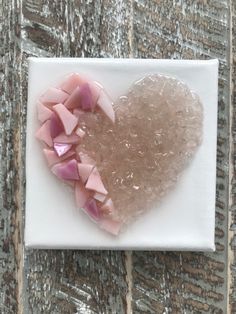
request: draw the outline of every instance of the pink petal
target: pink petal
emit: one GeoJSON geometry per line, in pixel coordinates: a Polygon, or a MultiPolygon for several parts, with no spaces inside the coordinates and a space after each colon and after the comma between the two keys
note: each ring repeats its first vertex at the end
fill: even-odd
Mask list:
{"type": "Polygon", "coordinates": [[[104,186],[99,173],[96,167],[92,170],[92,171],[89,177],[85,187],[88,189],[93,190],[102,194],[106,195],[108,193],[104,186]]]}
{"type": "Polygon", "coordinates": [[[92,97],[92,93],[90,87],[88,83],[84,83],[86,84],[81,85],[80,90],[80,104],[82,109],[85,110],[91,110],[94,106],[93,100],[92,97]]]}
{"type": "Polygon", "coordinates": [[[72,159],[72,160],[54,165],[51,170],[58,178],[65,180],[79,180],[79,178],[77,166],[77,161],[74,159],[72,159]]]}
{"type": "Polygon", "coordinates": [[[93,109],[96,106],[98,99],[100,95],[101,91],[103,88],[100,84],[95,81],[91,81],[89,82],[88,82],[92,95],[93,109]]]}
{"type": "Polygon", "coordinates": [[[49,103],[64,103],[64,102],[69,96],[68,94],[61,90],[57,88],[52,88],[54,87],[50,88],[40,97],[40,101],[42,102],[49,103]]]}
{"type": "Polygon", "coordinates": [[[100,227],[106,231],[114,235],[118,235],[120,231],[122,224],[121,222],[109,219],[102,219],[99,224],[100,227]]]}
{"type": "Polygon", "coordinates": [[[63,132],[64,133],[62,133],[55,138],[54,137],[54,142],[65,144],[75,144],[79,142],[79,138],[76,134],[72,134],[68,136],[63,132]]]}
{"type": "Polygon", "coordinates": [[[48,149],[43,149],[43,153],[44,153],[46,159],[49,166],[50,167],[55,164],[60,162],[75,155],[75,152],[73,151],[69,151],[64,155],[60,157],[56,154],[54,150],[48,149]]]}
{"type": "Polygon", "coordinates": [[[93,196],[93,198],[101,202],[102,203],[105,201],[106,197],[106,195],[96,192],[95,192],[93,196]]]}
{"type": "Polygon", "coordinates": [[[83,77],[76,73],[74,73],[70,75],[61,86],[61,89],[70,94],[72,93],[77,86],[82,85],[85,81],[85,79],[83,77]]]}
{"type": "Polygon", "coordinates": [[[40,128],[36,133],[36,138],[40,140],[41,141],[42,141],[46,144],[51,147],[53,146],[53,142],[50,134],[50,120],[47,120],[40,128]]]}
{"type": "Polygon", "coordinates": [[[100,212],[95,200],[92,198],[88,200],[87,201],[84,206],[84,209],[89,216],[93,219],[97,221],[99,220],[101,215],[100,216],[100,212]]]}
{"type": "Polygon", "coordinates": [[[76,204],[78,208],[80,208],[84,207],[85,203],[86,203],[90,196],[90,195],[89,191],[85,189],[84,185],[80,182],[76,182],[75,189],[76,204]]]}
{"type": "Polygon", "coordinates": [[[75,132],[80,138],[83,138],[84,137],[86,133],[80,128],[77,128],[75,132]]]}
{"type": "Polygon", "coordinates": [[[76,108],[80,106],[80,87],[78,86],[72,93],[66,101],[64,105],[69,109],[71,109],[76,108]]]}
{"type": "Polygon", "coordinates": [[[101,90],[101,92],[99,98],[97,102],[98,105],[101,109],[114,124],[115,121],[115,115],[113,107],[113,103],[111,99],[109,97],[104,91],[105,90],[101,90]]]}
{"type": "Polygon", "coordinates": [[[53,112],[44,105],[40,102],[38,102],[37,108],[38,116],[38,120],[43,123],[44,122],[49,119],[50,119],[52,113],[53,112]]]}
{"type": "Polygon", "coordinates": [[[86,182],[94,167],[93,165],[87,164],[78,163],[78,167],[79,175],[83,183],[85,183],[86,182]]]}
{"type": "Polygon", "coordinates": [[[70,135],[76,126],[78,122],[78,118],[77,118],[62,104],[58,104],[52,107],[55,110],[59,117],[64,127],[65,133],[68,135],[70,135]]]}
{"type": "Polygon", "coordinates": [[[115,208],[113,203],[111,199],[109,198],[101,208],[102,212],[107,213],[105,214],[110,215],[114,213],[115,212],[115,208]]]}
{"type": "Polygon", "coordinates": [[[85,153],[81,152],[78,152],[78,153],[81,163],[86,164],[95,165],[96,163],[94,160],[85,153]]]}
{"type": "Polygon", "coordinates": [[[63,156],[64,155],[70,150],[72,146],[71,144],[67,144],[57,143],[54,142],[54,149],[59,157],[63,156]]]}
{"type": "Polygon", "coordinates": [[[54,113],[52,113],[50,120],[50,129],[51,137],[53,138],[57,137],[60,133],[64,131],[64,128],[60,120],[56,114],[54,113]]]}

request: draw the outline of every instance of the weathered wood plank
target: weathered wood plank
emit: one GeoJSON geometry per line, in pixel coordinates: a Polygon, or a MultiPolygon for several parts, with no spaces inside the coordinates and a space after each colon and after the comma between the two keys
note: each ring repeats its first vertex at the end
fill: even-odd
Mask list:
{"type": "Polygon", "coordinates": [[[138,57],[163,58],[220,58],[218,138],[217,167],[216,228],[216,242],[217,252],[210,254],[196,253],[134,252],[132,256],[133,266],[132,276],[133,280],[133,287],[132,292],[134,312],[143,313],[226,313],[227,293],[227,236],[228,182],[228,133],[229,123],[228,119],[229,99],[229,57],[228,34],[229,9],[227,1],[153,1],[135,0],[133,9],[134,15],[133,54],[138,57]]]}
{"type": "Polygon", "coordinates": [[[236,4],[234,0],[231,3],[231,36],[232,40],[231,55],[231,77],[232,81],[231,90],[231,136],[230,135],[231,144],[230,159],[231,157],[230,178],[230,189],[231,195],[230,202],[229,231],[229,265],[228,284],[230,293],[229,298],[229,309],[230,313],[236,313],[236,40],[235,36],[236,30],[236,4]]]}
{"type": "MultiPolygon", "coordinates": [[[[112,0],[95,1],[61,0],[56,1],[42,0],[22,0],[6,1],[2,0],[0,13],[2,46],[0,47],[1,57],[0,78],[2,85],[0,120],[0,157],[1,161],[0,182],[0,238],[2,245],[0,249],[0,313],[8,313],[93,313],[143,313],[227,313],[227,301],[227,256],[228,158],[229,51],[228,33],[229,27],[229,1],[206,1],[200,0],[179,2],[167,1],[145,1],[137,0],[124,2],[112,0]],[[217,252],[213,254],[148,252],[123,253],[119,252],[40,251],[34,250],[26,252],[24,274],[25,283],[22,291],[22,242],[21,211],[23,202],[24,172],[24,139],[27,85],[27,60],[28,55],[41,56],[111,56],[122,57],[137,56],[142,57],[205,58],[216,57],[220,59],[218,142],[216,237],[217,252]],[[24,303],[22,303],[20,292],[23,292],[24,303]]],[[[230,300],[232,313],[236,312],[235,273],[236,256],[232,252],[230,261],[232,277],[230,300]]],[[[232,218],[231,231],[235,232],[235,180],[233,176],[232,187],[232,218]]],[[[232,238],[231,248],[235,250],[235,238],[232,238]]],[[[233,24],[235,30],[235,14],[233,14],[233,24]]],[[[233,77],[235,83],[235,59],[233,77]]],[[[233,8],[235,12],[235,3],[232,2],[233,8]]],[[[235,132],[233,123],[233,137],[235,132]]],[[[234,145],[231,152],[235,152],[234,145]]]]}
{"type": "MultiPolygon", "coordinates": [[[[24,312],[30,313],[126,313],[127,302],[126,297],[127,291],[125,257],[125,252],[67,251],[40,251],[32,250],[25,253],[25,273],[26,279],[24,312]]],[[[110,56],[122,57],[130,55],[129,22],[126,16],[130,10],[128,3],[120,5],[118,1],[77,1],[63,0],[57,1],[23,0],[22,42],[24,66],[23,77],[23,89],[27,89],[27,62],[26,58],[30,55],[39,56],[56,56],[85,57],[110,56]]],[[[22,101],[26,105],[26,97],[22,101]]]]}
{"type": "Polygon", "coordinates": [[[21,127],[22,123],[21,112],[22,107],[21,84],[21,52],[17,43],[20,37],[20,3],[17,1],[1,1],[0,20],[0,38],[1,42],[0,49],[0,80],[1,84],[0,111],[0,160],[1,164],[0,171],[0,269],[0,312],[4,314],[16,313],[20,299],[19,291],[22,291],[22,237],[21,218],[22,202],[22,184],[23,172],[21,166],[23,161],[20,148],[21,138],[21,127]]]}

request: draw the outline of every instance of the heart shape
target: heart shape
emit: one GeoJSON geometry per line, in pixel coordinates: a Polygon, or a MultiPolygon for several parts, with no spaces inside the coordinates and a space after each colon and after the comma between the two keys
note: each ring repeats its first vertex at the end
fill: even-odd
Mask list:
{"type": "Polygon", "coordinates": [[[59,89],[49,90],[41,99],[39,106],[39,120],[45,122],[37,134],[38,138],[55,149],[48,151],[45,155],[54,174],[74,186],[78,207],[84,208],[86,213],[104,229],[113,234],[118,234],[122,225],[127,224],[140,214],[150,209],[165,195],[173,188],[181,174],[195,153],[201,142],[203,118],[203,108],[198,95],[189,89],[186,85],[175,78],[157,74],[147,76],[133,84],[126,95],[121,96],[113,106],[115,113],[115,123],[113,110],[110,102],[102,87],[77,75],[66,80],[59,89]],[[42,132],[43,126],[46,131],[42,132]],[[78,130],[74,128],[79,125],[78,130]]]}

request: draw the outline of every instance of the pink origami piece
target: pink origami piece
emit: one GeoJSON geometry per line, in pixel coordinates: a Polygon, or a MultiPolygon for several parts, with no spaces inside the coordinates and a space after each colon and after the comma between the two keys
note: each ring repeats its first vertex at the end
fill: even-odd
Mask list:
{"type": "Polygon", "coordinates": [[[42,141],[50,147],[54,146],[53,145],[52,136],[51,138],[50,129],[50,120],[47,120],[36,133],[36,138],[42,141]]]}
{"type": "Polygon", "coordinates": [[[109,198],[104,204],[101,208],[102,211],[107,215],[113,215],[115,212],[115,208],[113,203],[111,199],[109,198]]]}
{"type": "Polygon", "coordinates": [[[113,123],[115,121],[115,117],[111,99],[109,98],[100,84],[94,81],[89,81],[77,73],[73,73],[65,79],[59,88],[49,88],[40,98],[38,105],[38,116],[41,126],[35,136],[47,146],[42,150],[48,165],[54,175],[74,189],[76,206],[84,211],[93,221],[97,222],[100,227],[113,235],[117,235],[120,229],[121,223],[114,219],[113,214],[115,213],[114,206],[103,183],[97,168],[95,167],[96,161],[85,151],[81,147],[84,140],[89,135],[90,131],[84,123],[89,114],[96,115],[98,111],[94,110],[97,105],[113,123]]]}
{"type": "Polygon", "coordinates": [[[107,196],[107,195],[102,194],[97,192],[95,192],[93,196],[94,199],[97,200],[102,203],[104,202],[107,196]]]}
{"type": "Polygon", "coordinates": [[[96,221],[98,221],[100,219],[101,215],[96,202],[93,198],[90,198],[85,204],[83,207],[89,216],[96,221]]]}
{"type": "Polygon", "coordinates": [[[103,88],[99,83],[94,81],[89,81],[91,82],[88,82],[92,95],[93,109],[96,106],[98,99],[100,95],[101,91],[103,88]]]}
{"type": "Polygon", "coordinates": [[[58,116],[53,112],[50,118],[50,130],[51,136],[53,139],[58,136],[58,135],[64,131],[64,128],[58,116]]]}
{"type": "Polygon", "coordinates": [[[67,153],[60,157],[57,154],[54,150],[48,149],[44,148],[46,149],[43,149],[44,154],[46,159],[49,166],[50,167],[54,165],[55,164],[62,162],[63,160],[68,159],[72,157],[74,157],[75,153],[74,151],[68,151],[67,153]]]}
{"type": "Polygon", "coordinates": [[[109,219],[102,219],[99,224],[100,227],[109,233],[117,236],[119,233],[122,226],[122,223],[119,221],[117,221],[109,219]]]}
{"type": "Polygon", "coordinates": [[[58,136],[54,138],[54,142],[68,144],[77,144],[79,142],[80,138],[75,134],[68,135],[68,137],[64,132],[58,135],[58,136]]]}
{"type": "Polygon", "coordinates": [[[59,157],[63,156],[64,155],[71,149],[72,145],[71,144],[55,143],[55,141],[53,146],[55,151],[59,157]]]}
{"type": "Polygon", "coordinates": [[[52,115],[52,111],[40,102],[39,101],[37,106],[38,114],[38,120],[42,123],[49,119],[50,119],[51,115],[52,115]]]}
{"type": "Polygon", "coordinates": [[[78,163],[78,167],[79,175],[80,176],[83,183],[87,183],[86,182],[90,175],[94,167],[93,165],[89,164],[78,163]]]}
{"type": "Polygon", "coordinates": [[[60,88],[69,94],[73,94],[71,93],[79,86],[85,82],[85,78],[84,78],[80,75],[76,73],[72,73],[63,83],[60,88]]]}
{"type": "Polygon", "coordinates": [[[80,106],[80,96],[81,88],[78,86],[77,86],[72,93],[68,98],[65,103],[65,105],[68,109],[72,109],[77,108],[80,106]]]}
{"type": "Polygon", "coordinates": [[[104,186],[99,173],[96,167],[92,170],[92,171],[90,175],[86,184],[86,188],[90,190],[92,190],[105,195],[108,193],[104,186]]]}
{"type": "Polygon", "coordinates": [[[92,93],[90,87],[88,83],[84,83],[80,88],[80,104],[82,109],[85,110],[89,110],[93,109],[96,104],[97,103],[93,103],[92,93]]]}
{"type": "Polygon", "coordinates": [[[58,104],[52,107],[55,110],[59,117],[64,127],[64,128],[66,135],[70,135],[75,128],[78,122],[78,118],[73,115],[63,104],[58,104]]]}
{"type": "Polygon", "coordinates": [[[77,161],[74,159],[68,161],[54,165],[51,170],[59,179],[66,180],[79,180],[79,176],[77,166],[77,161]]]}
{"type": "Polygon", "coordinates": [[[90,194],[89,192],[84,186],[81,182],[76,182],[75,191],[76,204],[79,209],[84,207],[85,203],[86,203],[90,196],[90,194]]]}
{"type": "Polygon", "coordinates": [[[67,93],[60,89],[56,88],[50,88],[40,97],[40,101],[43,103],[50,103],[55,104],[60,103],[64,103],[64,101],[70,96],[67,93]]]}

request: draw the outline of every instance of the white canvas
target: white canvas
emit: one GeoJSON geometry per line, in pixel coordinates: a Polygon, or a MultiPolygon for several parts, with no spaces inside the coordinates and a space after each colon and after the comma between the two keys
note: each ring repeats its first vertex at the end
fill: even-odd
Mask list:
{"type": "Polygon", "coordinates": [[[218,60],[200,61],[177,60],[121,59],[35,58],[29,58],[29,72],[27,122],[26,173],[26,208],[25,231],[25,246],[31,248],[105,249],[169,250],[210,251],[214,250],[215,204],[217,123],[218,60]],[[40,95],[49,87],[55,85],[71,72],[76,72],[84,74],[101,83],[114,99],[126,92],[132,82],[150,73],[159,73],[172,75],[186,83],[189,87],[198,93],[204,106],[204,131],[203,142],[189,166],[184,172],[175,189],[152,210],[142,216],[117,237],[111,235],[100,229],[81,211],[76,209],[73,192],[52,175],[47,166],[42,151],[42,145],[33,137],[39,125],[36,112],[36,102],[40,95]]]}

